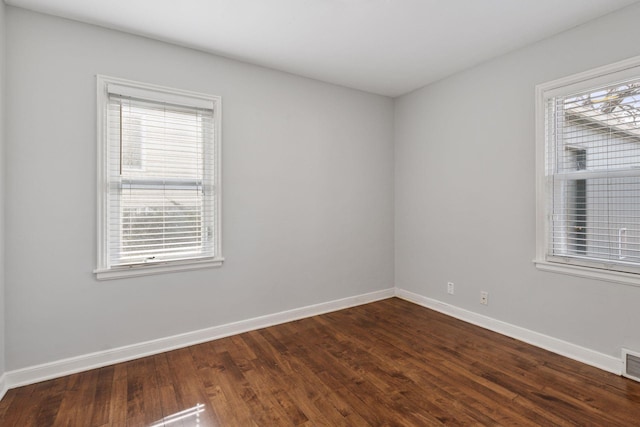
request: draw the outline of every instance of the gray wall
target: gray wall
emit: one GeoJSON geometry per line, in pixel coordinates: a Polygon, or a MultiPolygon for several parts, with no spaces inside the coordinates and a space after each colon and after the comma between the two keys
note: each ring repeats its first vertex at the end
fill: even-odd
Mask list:
{"type": "Polygon", "coordinates": [[[396,168],[395,195],[395,256],[396,286],[450,304],[619,358],[621,345],[640,350],[640,334],[636,331],[640,320],[640,288],[539,271],[532,264],[535,252],[534,86],[540,83],[640,54],[639,6],[633,6],[450,77],[396,100],[395,143],[396,168]],[[480,290],[489,291],[489,306],[479,304],[480,290]],[[455,296],[446,294],[446,281],[454,281],[456,288],[455,296]]]}
{"type": "Polygon", "coordinates": [[[393,287],[393,100],[314,81],[139,37],[8,7],[7,85],[6,208],[6,361],[8,370],[145,341],[393,287]],[[225,265],[221,268],[104,282],[94,280],[96,244],[96,158],[95,77],[98,73],[223,96],[223,237],[225,265]]]}
{"type": "Polygon", "coordinates": [[[4,151],[5,143],[4,99],[5,85],[5,6],[4,2],[0,1],[0,377],[5,371],[5,278],[4,249],[5,241],[4,234],[5,196],[4,192],[5,182],[5,155],[4,151]]]}

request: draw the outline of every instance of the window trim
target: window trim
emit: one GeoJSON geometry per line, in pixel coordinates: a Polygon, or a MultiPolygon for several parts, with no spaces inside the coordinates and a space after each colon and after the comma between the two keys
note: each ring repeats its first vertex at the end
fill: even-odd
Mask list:
{"type": "Polygon", "coordinates": [[[536,151],[535,159],[536,181],[536,256],[533,262],[537,269],[544,271],[552,272],[628,285],[640,286],[640,273],[610,270],[603,263],[599,269],[597,261],[589,262],[585,265],[571,258],[558,257],[547,254],[549,240],[548,195],[550,190],[547,185],[545,166],[546,137],[545,120],[546,111],[545,107],[547,99],[570,92],[604,85],[613,81],[640,76],[640,56],[624,60],[565,77],[552,81],[535,85],[535,129],[536,151]]]}
{"type": "Polygon", "coordinates": [[[222,217],[221,128],[221,116],[222,98],[218,96],[150,84],[97,74],[97,120],[96,124],[97,146],[97,244],[97,267],[93,270],[98,280],[105,280],[215,267],[219,267],[223,264],[222,247],[222,217]],[[216,153],[214,157],[214,185],[216,189],[213,202],[215,206],[215,257],[160,262],[152,264],[140,264],[108,267],[107,252],[107,238],[108,226],[107,213],[108,159],[108,145],[106,125],[108,85],[133,94],[140,94],[155,101],[202,104],[207,103],[214,108],[214,134],[213,149],[216,153]]]}

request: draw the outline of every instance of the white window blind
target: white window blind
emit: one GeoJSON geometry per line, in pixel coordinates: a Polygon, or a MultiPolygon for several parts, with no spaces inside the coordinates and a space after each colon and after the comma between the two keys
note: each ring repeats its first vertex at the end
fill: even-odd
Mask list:
{"type": "Polygon", "coordinates": [[[217,185],[218,170],[216,136],[216,114],[214,102],[177,93],[108,83],[104,85],[104,130],[105,148],[103,220],[104,232],[98,271],[122,268],[131,268],[220,259],[219,248],[219,189],[217,185]]]}
{"type": "Polygon", "coordinates": [[[640,78],[620,81],[547,98],[545,123],[546,135],[545,174],[547,178],[548,241],[547,254],[549,259],[591,267],[627,272],[638,272],[640,264],[640,78]]]}

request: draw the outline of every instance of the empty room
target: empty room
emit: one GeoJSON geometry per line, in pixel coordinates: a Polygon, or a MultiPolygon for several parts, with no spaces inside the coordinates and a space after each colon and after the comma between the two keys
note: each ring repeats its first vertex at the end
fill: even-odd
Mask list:
{"type": "Polygon", "coordinates": [[[0,426],[437,426],[446,425],[640,426],[640,24],[640,0],[0,0],[0,426]]]}

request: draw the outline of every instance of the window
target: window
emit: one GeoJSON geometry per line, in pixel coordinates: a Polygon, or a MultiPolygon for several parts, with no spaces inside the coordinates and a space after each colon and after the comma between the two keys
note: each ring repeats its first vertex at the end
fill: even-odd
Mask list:
{"type": "Polygon", "coordinates": [[[542,269],[632,284],[640,284],[640,59],[636,58],[585,73],[537,86],[537,167],[538,181],[537,266],[542,269]]]}
{"type": "Polygon", "coordinates": [[[216,97],[102,76],[98,76],[98,267],[95,271],[99,280],[213,266],[222,264],[220,232],[220,98],[216,97]]]}

